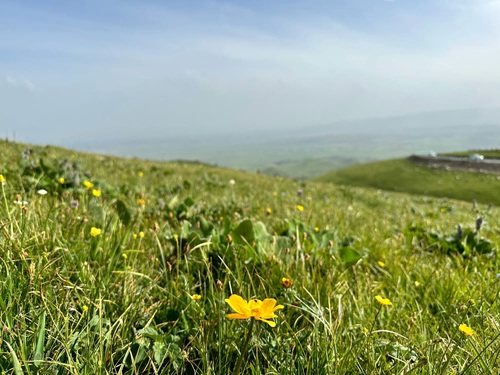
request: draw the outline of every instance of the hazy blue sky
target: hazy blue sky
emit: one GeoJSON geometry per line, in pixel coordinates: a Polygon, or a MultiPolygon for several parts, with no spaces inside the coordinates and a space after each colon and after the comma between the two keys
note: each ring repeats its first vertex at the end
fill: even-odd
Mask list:
{"type": "Polygon", "coordinates": [[[172,132],[189,134],[201,130],[284,128],[327,123],[342,119],[389,115],[427,110],[498,106],[500,99],[500,0],[335,0],[159,1],[90,0],[86,1],[1,0],[0,5],[0,135],[32,142],[65,142],[72,139],[154,137],[172,132]]]}

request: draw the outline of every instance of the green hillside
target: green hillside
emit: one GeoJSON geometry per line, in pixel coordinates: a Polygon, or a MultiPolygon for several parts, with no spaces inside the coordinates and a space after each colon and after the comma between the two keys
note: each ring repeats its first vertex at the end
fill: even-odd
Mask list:
{"type": "Polygon", "coordinates": [[[344,185],[375,188],[384,190],[439,197],[445,197],[467,201],[475,201],[490,204],[500,205],[500,175],[438,169],[417,165],[405,159],[394,159],[353,166],[318,177],[314,181],[331,182],[344,185]]]}
{"type": "MultiPolygon", "coordinates": [[[[438,199],[316,182],[302,182],[230,170],[197,163],[164,163],[80,153],[53,147],[30,146],[0,141],[0,372],[8,374],[330,374],[493,374],[500,365],[499,315],[498,300],[500,266],[495,255],[500,238],[499,208],[447,199],[438,199]]],[[[388,162],[394,172],[404,170],[404,161],[388,162]]],[[[402,175],[399,179],[410,183],[414,177],[402,175]]]]}

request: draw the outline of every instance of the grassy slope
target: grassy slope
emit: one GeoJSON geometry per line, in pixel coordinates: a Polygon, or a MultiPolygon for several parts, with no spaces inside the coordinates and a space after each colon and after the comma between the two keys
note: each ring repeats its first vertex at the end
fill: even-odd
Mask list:
{"type": "Polygon", "coordinates": [[[330,182],[344,185],[361,186],[381,189],[385,190],[440,197],[446,197],[468,201],[475,200],[482,203],[500,205],[500,191],[499,186],[500,182],[497,175],[487,174],[480,174],[458,171],[449,171],[418,166],[404,159],[395,159],[359,165],[347,168],[316,178],[315,181],[330,182]]]}
{"type": "Polygon", "coordinates": [[[249,324],[245,321],[230,321],[224,317],[230,310],[224,299],[234,292],[246,298],[275,298],[286,307],[278,312],[275,329],[258,321],[245,362],[245,373],[316,374],[403,373],[412,370],[414,374],[493,373],[499,365],[498,273],[500,268],[495,257],[448,255],[427,241],[436,234],[442,235],[441,244],[453,237],[458,223],[472,229],[479,214],[487,223],[475,238],[490,241],[490,247],[499,242],[499,210],[478,205],[475,211],[467,203],[316,183],[301,183],[196,164],[156,163],[77,153],[60,149],[36,147],[27,160],[20,158],[24,145],[1,142],[0,173],[5,176],[0,206],[0,321],[4,322],[0,335],[0,370],[30,373],[88,374],[103,373],[143,374],[147,373],[228,374],[234,366],[249,324]],[[68,182],[71,174],[57,166],[65,158],[82,166],[81,172],[103,192],[98,198],[82,186],[64,187],[57,182],[62,173],[68,182]],[[238,224],[247,217],[255,226],[260,220],[272,237],[256,237],[246,244],[238,238],[238,224]],[[117,201],[129,209],[130,221],[119,219],[117,201]],[[463,322],[478,332],[466,338],[457,329],[463,322]],[[391,298],[393,306],[378,306],[375,295],[391,298]],[[30,169],[42,157],[50,167],[43,171],[30,169]],[[285,289],[280,282],[284,276],[292,279],[294,286],[285,289]],[[90,237],[90,227],[102,228],[102,236],[90,237]],[[413,228],[420,228],[428,237],[416,238],[413,228]],[[43,186],[49,193],[43,196],[35,192],[43,186]],[[79,200],[79,208],[71,208],[71,199],[79,200]],[[14,204],[15,200],[27,200],[26,206],[14,204]],[[189,296],[201,294],[197,303],[189,296]],[[144,199],[147,205],[141,206],[137,199],[144,199]]]}

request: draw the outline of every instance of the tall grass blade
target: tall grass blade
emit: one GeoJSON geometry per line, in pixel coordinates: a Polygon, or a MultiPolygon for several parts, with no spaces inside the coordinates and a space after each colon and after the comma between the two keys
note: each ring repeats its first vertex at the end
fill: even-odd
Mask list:
{"type": "Polygon", "coordinates": [[[38,330],[38,335],[34,358],[34,363],[36,367],[39,367],[44,357],[44,353],[45,335],[46,329],[45,325],[46,319],[46,312],[44,311],[40,317],[39,319],[38,330]]]}
{"type": "Polygon", "coordinates": [[[5,343],[7,346],[11,354],[13,365],[14,374],[17,375],[24,375],[24,373],[21,367],[21,365],[16,354],[14,350],[9,343],[5,341],[5,343]]]}

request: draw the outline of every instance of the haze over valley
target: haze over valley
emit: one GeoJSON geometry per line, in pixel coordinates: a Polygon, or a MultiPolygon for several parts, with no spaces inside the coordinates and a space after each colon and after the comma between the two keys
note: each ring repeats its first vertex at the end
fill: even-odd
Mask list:
{"type": "Polygon", "coordinates": [[[31,143],[59,145],[89,151],[164,160],[187,159],[293,177],[307,177],[355,163],[433,150],[439,152],[498,147],[500,88],[500,7],[497,0],[352,1],[280,2],[192,1],[97,2],[21,1],[5,0],[0,3],[0,32],[8,37],[0,39],[0,137],[31,143]]]}

